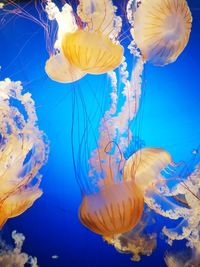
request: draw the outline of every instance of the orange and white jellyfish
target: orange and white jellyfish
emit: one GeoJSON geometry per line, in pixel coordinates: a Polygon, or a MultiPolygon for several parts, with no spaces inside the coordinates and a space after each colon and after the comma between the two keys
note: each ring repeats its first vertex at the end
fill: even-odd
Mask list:
{"type": "Polygon", "coordinates": [[[116,8],[111,1],[105,1],[101,5],[96,1],[80,1],[80,2],[77,8],[77,15],[73,12],[72,7],[68,4],[64,5],[61,12],[53,2],[49,0],[47,3],[45,10],[47,12],[49,20],[56,20],[58,25],[57,39],[54,46],[56,52],[51,54],[49,60],[47,61],[45,69],[49,77],[60,82],[72,82],[78,80],[88,73],[93,74],[99,74],[108,72],[118,67],[123,58],[123,48],[119,43],[117,39],[119,33],[121,29],[121,20],[119,16],[116,16],[116,8]],[[76,23],[78,19],[80,23],[76,23]]]}
{"type": "Polygon", "coordinates": [[[130,8],[132,3],[136,1],[130,0],[127,6],[128,16],[132,26],[131,32],[134,40],[137,46],[140,50],[143,57],[144,61],[148,61],[155,65],[163,66],[170,63],[175,61],[187,45],[189,38],[191,30],[192,18],[191,13],[186,0],[144,0],[140,1],[139,6],[136,10],[130,8]]]}
{"type": "Polygon", "coordinates": [[[9,79],[0,82],[0,122],[1,120],[0,131],[1,136],[0,143],[0,222],[0,227],[1,229],[8,219],[19,215],[32,206],[36,199],[37,199],[42,195],[42,191],[39,187],[42,177],[38,172],[47,159],[48,147],[43,136],[43,132],[39,130],[36,124],[37,120],[34,103],[29,93],[22,94],[22,86],[20,82],[13,82],[9,79]]]}
{"type": "Polygon", "coordinates": [[[125,98],[123,105],[120,111],[117,110],[118,99],[117,90],[117,76],[115,72],[110,72],[109,75],[111,79],[112,87],[111,100],[112,102],[109,110],[104,113],[99,130],[99,136],[97,148],[92,151],[89,160],[89,167],[88,178],[81,182],[83,189],[83,197],[79,212],[80,219],[83,224],[92,231],[106,237],[111,237],[129,231],[137,225],[143,213],[144,203],[143,195],[141,189],[137,186],[133,180],[127,181],[123,179],[122,174],[123,162],[124,160],[121,151],[124,151],[129,143],[131,134],[127,135],[127,129],[129,120],[133,119],[137,113],[141,91],[141,75],[143,68],[143,62],[139,60],[133,72],[130,80],[128,79],[127,68],[125,61],[120,65],[121,76],[124,87],[122,94],[125,98]],[[130,111],[130,103],[133,107],[130,111]]]}

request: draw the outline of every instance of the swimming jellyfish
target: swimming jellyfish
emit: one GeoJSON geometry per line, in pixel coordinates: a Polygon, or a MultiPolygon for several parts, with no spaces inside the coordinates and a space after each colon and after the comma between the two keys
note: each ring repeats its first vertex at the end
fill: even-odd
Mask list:
{"type": "Polygon", "coordinates": [[[31,97],[30,93],[23,94],[21,82],[13,82],[9,79],[0,82],[0,119],[1,123],[0,128],[0,215],[0,227],[1,229],[8,219],[19,215],[32,206],[36,199],[37,199],[42,195],[42,191],[39,187],[42,177],[38,172],[47,159],[48,150],[48,146],[45,141],[43,132],[38,129],[37,124],[37,115],[36,117],[34,102],[31,97]]]}
{"type": "Polygon", "coordinates": [[[119,113],[117,110],[118,99],[117,90],[117,76],[115,72],[110,72],[109,75],[112,83],[111,104],[110,109],[106,111],[102,119],[99,129],[99,138],[97,148],[92,151],[89,160],[89,169],[88,178],[83,181],[80,178],[80,184],[85,185],[86,190],[83,190],[83,198],[79,212],[79,216],[82,223],[91,230],[105,237],[108,237],[129,231],[137,225],[142,215],[144,206],[143,194],[140,188],[135,184],[134,180],[127,181],[122,178],[123,158],[122,153],[126,148],[130,140],[131,132],[127,135],[128,121],[135,117],[138,109],[141,90],[141,74],[143,70],[143,61],[139,59],[132,73],[130,82],[127,73],[127,66],[125,60],[119,67],[124,88],[121,95],[125,97],[123,105],[119,113]],[[131,102],[133,109],[128,108],[131,102]]]}
{"type": "Polygon", "coordinates": [[[67,3],[62,7],[62,11],[59,11],[58,7],[50,0],[46,4],[45,10],[48,16],[49,20],[56,20],[58,25],[57,38],[54,45],[54,52],[51,52],[49,60],[46,63],[45,70],[49,77],[54,80],[60,82],[73,82],[80,79],[87,73],[96,74],[103,73],[115,69],[121,63],[123,56],[123,48],[119,43],[117,39],[119,33],[121,29],[121,18],[115,14],[116,10],[111,1],[105,1],[104,4],[99,5],[98,1],[80,1],[80,2],[77,8],[77,14],[74,13],[72,7],[67,3]]]}
{"type": "Polygon", "coordinates": [[[116,16],[116,8],[110,0],[107,0],[100,4],[98,0],[80,0],[77,10],[77,13],[80,18],[82,23],[76,31],[72,33],[66,33],[62,41],[62,51],[71,64],[88,73],[97,74],[105,73],[114,69],[117,68],[122,61],[123,57],[123,48],[117,39],[119,31],[121,30],[121,21],[120,17],[116,16]]]}
{"type": "MultiPolygon", "coordinates": [[[[137,9],[130,10],[130,5],[129,3],[128,17],[132,19],[132,27],[131,31],[135,42],[137,46],[140,50],[142,54],[144,60],[153,63],[151,64],[162,66],[170,63],[175,61],[186,46],[188,42],[191,30],[192,16],[189,8],[187,4],[186,0],[142,0],[137,9]],[[133,12],[132,16],[129,14],[133,12]]],[[[130,3],[136,1],[130,0],[130,3]]]]}

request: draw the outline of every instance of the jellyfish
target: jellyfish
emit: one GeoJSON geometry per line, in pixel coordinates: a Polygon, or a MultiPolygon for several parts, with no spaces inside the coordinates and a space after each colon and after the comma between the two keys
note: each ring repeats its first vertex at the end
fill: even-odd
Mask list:
{"type": "Polygon", "coordinates": [[[192,18],[190,10],[187,4],[186,0],[161,0],[157,1],[144,0],[139,3],[139,7],[135,10],[135,7],[132,11],[130,8],[132,0],[130,0],[128,6],[128,17],[132,25],[132,29],[131,30],[133,38],[137,46],[140,50],[143,57],[144,61],[148,61],[155,65],[162,66],[174,62],[185,48],[188,42],[191,30],[192,18]]]}
{"type": "Polygon", "coordinates": [[[112,5],[112,1],[107,0],[100,4],[97,0],[91,0],[87,1],[81,0],[79,4],[77,9],[77,13],[80,18],[82,22],[86,24],[83,28],[83,26],[75,32],[66,34],[65,35],[62,41],[62,50],[66,58],[74,65],[82,70],[92,74],[98,74],[105,73],[114,69],[118,67],[122,61],[123,57],[123,48],[117,40],[117,35],[121,28],[121,18],[116,16],[116,7],[112,5]],[[115,26],[117,28],[115,31],[115,26]]]}
{"type": "Polygon", "coordinates": [[[93,74],[98,74],[105,73],[118,67],[122,60],[123,56],[123,48],[116,39],[121,29],[121,18],[115,14],[116,10],[111,1],[107,1],[103,4],[99,6],[98,1],[80,1],[80,2],[77,8],[77,16],[73,11],[72,7],[68,4],[64,4],[61,12],[54,3],[49,0],[46,5],[45,10],[48,16],[49,20],[56,20],[58,27],[57,38],[54,44],[54,48],[55,52],[51,52],[50,58],[46,63],[45,69],[48,76],[55,81],[67,83],[76,81],[80,79],[88,73],[93,74]],[[78,19],[81,21],[77,24],[78,19]]]}
{"type": "Polygon", "coordinates": [[[19,233],[18,234],[16,230],[12,231],[12,237],[14,241],[16,247],[12,248],[5,243],[5,241],[1,240],[0,241],[0,265],[1,267],[8,266],[16,266],[23,267],[28,265],[32,267],[38,267],[38,265],[37,258],[31,256],[26,253],[22,252],[22,248],[25,238],[25,237],[23,234],[19,233]]]}
{"type": "Polygon", "coordinates": [[[47,160],[48,152],[48,145],[46,141],[43,132],[38,129],[37,124],[37,115],[36,117],[34,102],[31,97],[30,93],[22,94],[22,87],[21,82],[13,82],[9,79],[0,82],[0,107],[1,111],[0,118],[1,123],[0,130],[0,211],[0,227],[1,229],[8,219],[19,215],[32,206],[36,199],[37,199],[42,195],[42,191],[39,187],[42,177],[38,172],[39,170],[47,160]]]}

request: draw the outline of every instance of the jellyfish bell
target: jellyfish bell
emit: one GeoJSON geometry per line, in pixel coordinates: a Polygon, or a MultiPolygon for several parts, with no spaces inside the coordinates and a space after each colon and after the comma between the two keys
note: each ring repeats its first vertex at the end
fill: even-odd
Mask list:
{"type": "Polygon", "coordinates": [[[75,32],[66,34],[63,38],[62,43],[62,49],[63,53],[69,62],[81,70],[93,74],[100,74],[105,73],[114,69],[118,67],[122,61],[123,55],[123,48],[121,45],[113,43],[108,36],[103,35],[101,32],[91,32],[80,29],[75,32]]]}
{"type": "Polygon", "coordinates": [[[168,0],[170,1],[162,0],[143,0],[137,9],[134,14],[134,26],[131,31],[134,39],[136,43],[142,54],[144,60],[150,62],[154,65],[162,66],[171,63],[175,61],[187,45],[189,38],[191,30],[192,18],[190,10],[187,4],[186,0],[168,0]]]}
{"type": "Polygon", "coordinates": [[[53,80],[62,83],[69,83],[74,82],[82,78],[85,74],[86,73],[82,71],[69,63],[66,58],[65,59],[61,52],[51,56],[50,57],[46,62],[45,68],[46,74],[53,80]]]}
{"type": "Polygon", "coordinates": [[[80,219],[83,225],[84,225],[92,231],[103,236],[111,236],[129,231],[136,226],[140,219],[143,211],[144,202],[142,193],[140,189],[136,186],[134,182],[130,181],[128,182],[123,182],[106,186],[99,191],[92,194],[84,196],[80,207],[79,214],[80,219]]]}
{"type": "Polygon", "coordinates": [[[0,207],[0,215],[1,213],[0,220],[0,229],[2,229],[4,225],[9,218],[13,218],[18,216],[20,215],[29,208],[30,208],[37,199],[41,197],[42,193],[42,189],[41,191],[38,187],[29,188],[25,188],[23,187],[15,191],[14,193],[10,193],[8,197],[5,198],[5,200],[1,200],[0,207]]]}
{"type": "Polygon", "coordinates": [[[171,163],[173,162],[171,156],[168,152],[163,149],[159,148],[144,148],[140,150],[139,150],[130,157],[126,162],[123,171],[123,179],[126,180],[131,180],[133,179],[138,186],[143,190],[141,191],[146,191],[147,189],[153,185],[158,182],[159,176],[161,171],[165,168],[171,163]]]}

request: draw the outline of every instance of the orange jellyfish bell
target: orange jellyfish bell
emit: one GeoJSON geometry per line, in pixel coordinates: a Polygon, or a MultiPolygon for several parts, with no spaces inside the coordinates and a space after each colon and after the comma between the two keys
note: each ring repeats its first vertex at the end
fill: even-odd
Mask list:
{"type": "Polygon", "coordinates": [[[9,218],[13,218],[18,216],[32,206],[35,201],[36,200],[42,195],[42,191],[36,186],[36,187],[25,189],[24,188],[15,192],[8,197],[3,201],[0,202],[0,229],[1,229],[9,218]]]}
{"type": "Polygon", "coordinates": [[[192,17],[188,6],[186,0],[143,0],[138,8],[134,14],[134,29],[132,29],[133,37],[136,43],[142,54],[144,59],[152,63],[152,64],[162,66],[174,62],[178,57],[184,49],[188,42],[191,30],[192,17]]]}
{"type": "Polygon", "coordinates": [[[101,32],[97,31],[90,32],[90,31],[80,29],[76,31],[71,33],[66,33],[62,40],[62,51],[68,61],[73,65],[85,72],[93,74],[100,74],[105,73],[114,69],[118,67],[122,61],[123,57],[123,47],[119,44],[114,44],[107,35],[103,35],[101,32]]]}
{"type": "Polygon", "coordinates": [[[82,223],[84,225],[92,231],[103,236],[107,236],[107,237],[126,232],[130,231],[134,226],[136,226],[140,219],[143,211],[144,202],[142,193],[138,187],[132,182],[125,182],[121,181],[123,182],[106,186],[98,192],[88,195],[84,196],[79,212],[79,216],[82,223]]]}

